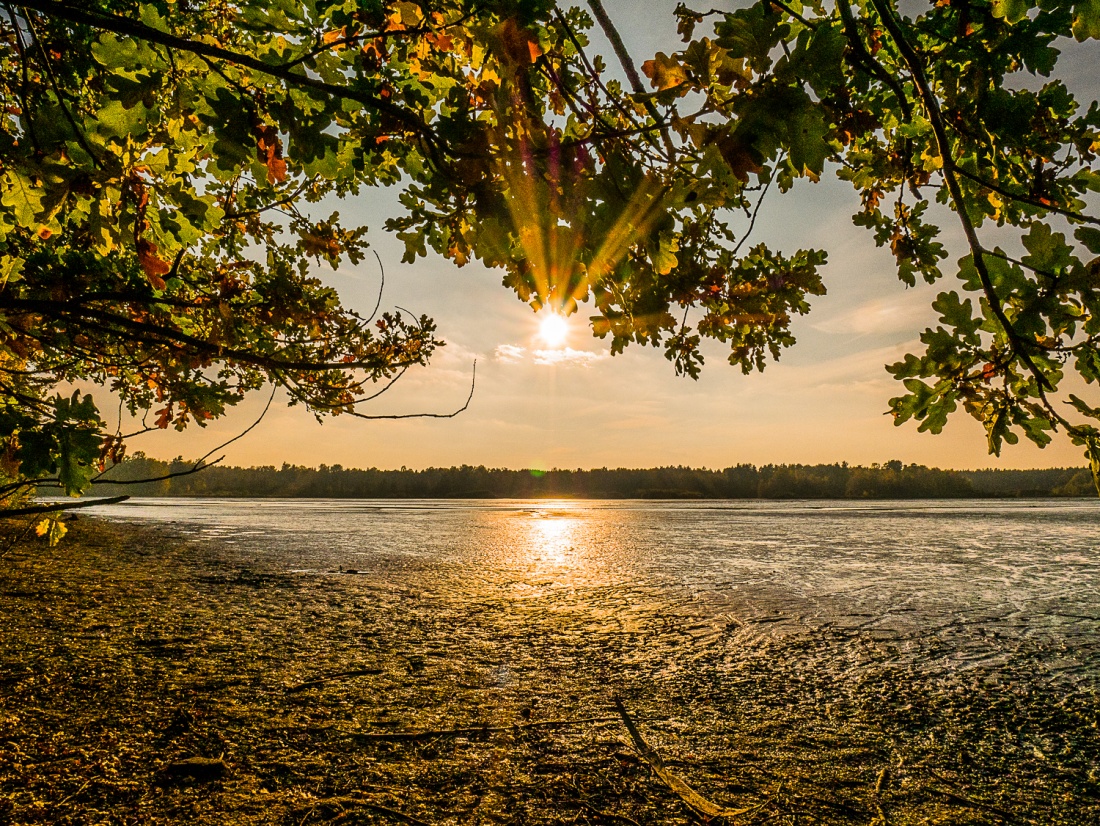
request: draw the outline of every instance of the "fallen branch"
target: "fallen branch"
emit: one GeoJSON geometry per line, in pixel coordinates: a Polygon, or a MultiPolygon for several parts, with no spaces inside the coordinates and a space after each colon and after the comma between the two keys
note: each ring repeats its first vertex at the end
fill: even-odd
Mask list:
{"type": "Polygon", "coordinates": [[[941,783],[951,788],[947,789],[928,786],[928,790],[954,801],[958,804],[970,808],[985,811],[998,817],[1006,823],[1035,823],[1030,819],[1023,819],[1012,813],[987,803],[972,798],[964,794],[964,790],[947,778],[931,769],[926,769],[929,775],[941,783]]]}
{"type": "Polygon", "coordinates": [[[634,826],[641,826],[637,821],[625,815],[606,811],[599,809],[585,800],[579,798],[578,804],[588,811],[603,819],[618,821],[634,826]]]}
{"type": "Polygon", "coordinates": [[[123,495],[75,503],[59,503],[6,510],[0,510],[0,518],[5,518],[18,516],[43,514],[91,507],[99,505],[114,504],[129,500],[129,496],[123,495]]]}
{"type": "Polygon", "coordinates": [[[351,797],[334,797],[314,801],[307,807],[301,807],[293,812],[295,817],[304,813],[303,823],[318,809],[334,811],[337,816],[345,813],[348,808],[353,807],[365,809],[390,817],[396,820],[416,826],[431,826],[428,823],[395,809],[368,800],[351,797]]]}
{"type": "Polygon", "coordinates": [[[312,687],[339,680],[352,677],[374,675],[382,674],[384,670],[376,668],[360,669],[337,673],[305,682],[292,686],[286,687],[286,693],[295,693],[300,692],[312,687]]]}
{"type": "Polygon", "coordinates": [[[666,768],[661,757],[642,737],[626,710],[621,700],[616,697],[615,704],[635,746],[641,756],[657,775],[682,801],[695,814],[705,820],[743,815],[759,808],[755,806],[735,810],[722,807],[702,796],[678,776],[666,768]]]}
{"type": "Polygon", "coordinates": [[[476,735],[491,733],[505,733],[537,728],[562,728],[589,723],[612,722],[617,718],[605,717],[591,717],[565,720],[549,720],[503,726],[490,726],[468,727],[450,729],[396,732],[368,733],[355,732],[352,736],[362,742],[412,742],[430,740],[442,737],[476,735]]]}

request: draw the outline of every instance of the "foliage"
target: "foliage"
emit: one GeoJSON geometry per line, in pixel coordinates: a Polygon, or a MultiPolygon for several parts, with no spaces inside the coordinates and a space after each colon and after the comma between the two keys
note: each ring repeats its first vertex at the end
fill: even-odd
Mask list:
{"type": "Polygon", "coordinates": [[[783,254],[746,242],[763,195],[834,171],[857,188],[862,206],[855,219],[893,252],[902,281],[943,279],[940,217],[950,210],[970,250],[936,304],[944,324],[923,334],[925,350],[890,368],[908,391],[890,402],[896,419],[936,433],[959,406],[984,422],[993,453],[1022,433],[1042,446],[1061,429],[1100,467],[1100,409],[1075,395],[1057,395],[1066,372],[1100,381],[1097,274],[1100,234],[1085,202],[1099,187],[1100,105],[1083,109],[1059,80],[1027,85],[1017,78],[1051,75],[1059,39],[1100,37],[1100,6],[1047,0],[940,0],[902,18],[889,0],[839,0],[835,7],[764,0],[728,13],[677,10],[684,50],[647,59],[638,75],[600,1],[567,11],[546,0],[475,4],[459,0],[224,0],[196,5],[179,0],[27,0],[0,20],[0,421],[5,473],[21,481],[49,476],[76,493],[125,451],[123,434],[110,434],[90,398],[57,392],[58,383],[84,380],[111,386],[133,412],[153,412],[153,427],[201,425],[266,381],[280,385],[316,413],[355,413],[376,381],[391,381],[438,346],[431,321],[386,314],[372,326],[311,275],[310,262],[359,261],[366,246],[363,229],[313,215],[323,201],[399,184],[404,213],[388,220],[412,260],[431,249],[461,265],[474,258],[505,271],[504,282],[529,304],[568,313],[590,302],[593,331],[618,352],[631,343],[661,345],[679,373],[698,376],[704,337],[727,344],[730,362],[750,372],[791,344],[790,320],[822,291],[820,250],[783,254]],[[586,31],[595,24],[607,33],[628,82],[623,86],[588,49],[586,31]],[[710,36],[694,36],[713,17],[710,36]]]}
{"type": "Polygon", "coordinates": [[[713,38],[692,39],[696,27],[711,15],[678,8],[687,48],[654,66],[654,84],[670,95],[702,94],[707,101],[691,124],[721,118],[726,159],[748,179],[775,177],[783,188],[793,175],[820,176],[829,163],[858,190],[862,207],[853,220],[871,231],[878,246],[889,245],[904,283],[944,279],[940,221],[950,214],[968,248],[949,287],[933,303],[942,324],[921,334],[924,351],[888,368],[907,391],[890,402],[896,424],[914,419],[922,431],[938,433],[958,406],[984,423],[991,454],[1021,434],[1043,447],[1059,429],[1084,448],[1095,473],[1100,467],[1100,410],[1063,387],[1067,372],[1091,384],[1100,381],[1100,229],[1100,220],[1087,213],[1089,198],[1100,190],[1100,104],[1080,105],[1061,80],[1051,77],[1059,57],[1058,40],[1100,38],[1100,8],[1091,2],[946,0],[911,6],[916,16],[902,16],[891,0],[838,0],[834,8],[773,0],[718,16],[713,38]],[[736,68],[723,83],[712,67],[730,62],[736,68]]]}
{"type": "Polygon", "coordinates": [[[739,465],[719,470],[680,467],[534,471],[465,466],[416,470],[352,469],[337,465],[314,468],[292,465],[253,467],[212,467],[200,474],[161,478],[194,464],[180,458],[168,463],[137,453],[112,469],[106,478],[127,481],[154,478],[161,480],[140,485],[103,486],[106,490],[156,496],[360,498],[509,498],[680,499],[788,499],[793,498],[868,499],[950,498],[1085,495],[1082,481],[1091,486],[1087,469],[1075,468],[1017,471],[950,471],[893,461],[865,466],[842,464],[818,465],[739,465]]]}

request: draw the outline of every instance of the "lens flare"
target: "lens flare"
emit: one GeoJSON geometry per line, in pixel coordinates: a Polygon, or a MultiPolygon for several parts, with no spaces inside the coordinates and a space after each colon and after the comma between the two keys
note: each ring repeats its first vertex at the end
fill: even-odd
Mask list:
{"type": "Polygon", "coordinates": [[[552,313],[547,315],[541,321],[539,327],[539,337],[549,348],[559,348],[564,345],[569,331],[568,322],[560,315],[552,313]]]}

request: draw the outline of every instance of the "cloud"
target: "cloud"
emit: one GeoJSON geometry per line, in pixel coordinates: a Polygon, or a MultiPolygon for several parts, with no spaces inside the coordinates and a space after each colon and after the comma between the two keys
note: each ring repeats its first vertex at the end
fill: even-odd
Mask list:
{"type": "Polygon", "coordinates": [[[572,348],[552,349],[539,349],[531,351],[519,346],[506,344],[497,346],[494,352],[495,361],[505,364],[515,364],[530,360],[534,364],[541,365],[590,367],[597,362],[609,358],[609,354],[578,350],[572,348]]]}
{"type": "Polygon", "coordinates": [[[608,358],[607,353],[597,353],[586,351],[575,350],[571,348],[536,350],[533,354],[534,364],[547,365],[576,365],[588,367],[594,363],[608,358]]]}
{"type": "Polygon", "coordinates": [[[820,318],[812,326],[820,332],[858,337],[874,335],[905,333],[910,334],[926,325],[935,324],[935,312],[928,307],[932,298],[921,292],[915,291],[895,297],[870,299],[855,307],[826,318],[820,318]]]}
{"type": "Polygon", "coordinates": [[[504,344],[497,347],[494,353],[495,360],[505,364],[512,364],[522,361],[526,352],[524,348],[513,345],[504,344]]]}

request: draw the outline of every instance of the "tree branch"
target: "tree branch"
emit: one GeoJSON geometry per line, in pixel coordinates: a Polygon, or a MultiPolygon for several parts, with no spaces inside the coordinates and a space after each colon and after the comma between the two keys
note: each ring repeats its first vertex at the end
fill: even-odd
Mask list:
{"type": "Polygon", "coordinates": [[[100,505],[115,504],[129,499],[128,494],[83,502],[27,507],[8,510],[0,510],[0,518],[4,518],[28,515],[34,515],[85,508],[100,505]]]}
{"type": "Polygon", "coordinates": [[[80,306],[71,309],[57,302],[31,299],[0,299],[0,307],[28,310],[61,320],[89,324],[93,318],[107,325],[117,325],[123,329],[94,325],[101,332],[113,333],[141,343],[166,345],[171,342],[192,347],[201,353],[215,358],[241,362],[266,369],[297,370],[316,372],[333,370],[342,371],[354,369],[376,370],[382,368],[398,368],[421,362],[419,360],[376,363],[365,361],[341,362],[325,362],[285,360],[257,355],[251,351],[219,346],[197,337],[153,324],[135,321],[116,314],[93,308],[80,306]]]}
{"type": "Polygon", "coordinates": [[[984,251],[967,210],[965,198],[956,176],[956,166],[937,98],[929,85],[921,60],[907,40],[888,0],[871,0],[897,47],[912,76],[935,136],[942,161],[942,174],[954,204],[954,210],[960,221],[973,257],[975,267],[991,310],[1005,332],[1017,355],[1038,383],[1039,388],[1052,389],[1050,382],[1033,360],[1028,350],[1031,345],[1015,329],[1006,314],[992,281],[984,259],[984,251]]]}
{"type": "Polygon", "coordinates": [[[846,38],[856,58],[856,62],[867,72],[881,81],[893,92],[907,122],[912,120],[912,111],[908,100],[900,83],[870,54],[861,38],[848,0],[837,0],[837,8],[844,26],[846,38]]]}
{"type": "Polygon", "coordinates": [[[1100,225],[1100,219],[1096,218],[1051,204],[1045,204],[1027,195],[1012,192],[956,165],[953,170],[958,174],[985,188],[1011,199],[1023,203],[1079,221],[1096,225],[1100,225]]]}
{"type": "Polygon", "coordinates": [[[439,144],[435,133],[423,120],[404,108],[376,95],[328,83],[320,79],[292,71],[286,65],[269,63],[254,57],[199,41],[186,39],[148,26],[140,22],[103,12],[85,10],[52,0],[25,0],[20,4],[50,17],[61,19],[191,53],[245,67],[292,85],[316,90],[340,99],[350,100],[394,117],[422,139],[433,161],[442,165],[439,153],[444,150],[439,144]]]}
{"type": "Polygon", "coordinates": [[[357,418],[372,420],[393,420],[417,418],[430,418],[447,419],[456,417],[468,408],[474,395],[476,382],[476,360],[473,367],[470,390],[467,398],[464,404],[453,412],[444,414],[434,413],[399,414],[389,415],[383,415],[361,414],[354,410],[345,412],[357,418]]]}
{"type": "Polygon", "coordinates": [[[642,97],[643,106],[658,125],[670,163],[675,158],[675,150],[666,124],[651,100],[646,96],[646,90],[618,31],[605,9],[601,0],[588,0],[588,5],[592,10],[603,32],[610,42],[635,94],[642,97]]]}

